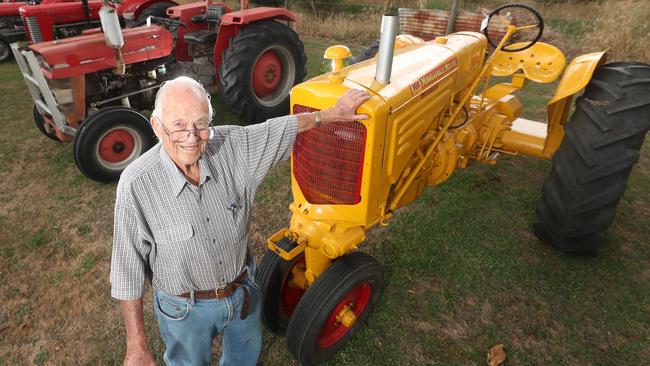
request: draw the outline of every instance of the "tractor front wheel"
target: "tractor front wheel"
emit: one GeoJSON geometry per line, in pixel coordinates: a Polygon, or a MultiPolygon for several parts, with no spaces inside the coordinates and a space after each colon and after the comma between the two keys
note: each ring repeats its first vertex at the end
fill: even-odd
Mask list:
{"type": "Polygon", "coordinates": [[[4,41],[5,40],[0,40],[0,62],[8,61],[11,57],[11,50],[8,42],[4,41]]]}
{"type": "Polygon", "coordinates": [[[296,308],[287,328],[286,335],[289,350],[301,364],[310,365],[322,363],[334,356],[337,351],[341,349],[365,321],[375,306],[384,288],[383,270],[378,262],[370,256],[361,252],[353,252],[337,260],[309,287],[296,308]]]}
{"type": "Polygon", "coordinates": [[[553,163],[551,171],[544,184],[542,197],[537,208],[538,220],[534,225],[536,236],[564,252],[593,252],[601,246],[605,239],[607,231],[613,220],[618,202],[625,192],[630,172],[634,164],[638,161],[645,136],[650,127],[650,65],[629,62],[604,65],[596,70],[582,97],[577,99],[575,111],[565,129],[565,137],[552,159],[553,163]]]}
{"type": "MultiPolygon", "coordinates": [[[[294,283],[294,276],[300,272],[304,273],[305,264],[304,253],[290,261],[286,261],[270,250],[267,250],[262,258],[259,268],[257,278],[257,282],[263,295],[262,320],[266,328],[279,335],[284,336],[290,319],[294,311],[305,291],[294,283]]],[[[285,238],[276,244],[284,250],[289,251],[295,245],[289,238],[285,238]]]]}
{"type": "Polygon", "coordinates": [[[121,173],[129,164],[153,146],[156,142],[155,137],[147,119],[135,110],[121,106],[114,106],[101,109],[86,119],[75,137],[73,151],[76,164],[84,175],[99,182],[109,182],[118,180],[121,173]]]}
{"type": "Polygon", "coordinates": [[[260,122],[289,113],[289,92],[294,85],[302,81],[306,74],[306,58],[303,45],[296,33],[286,25],[272,20],[264,20],[243,27],[238,35],[232,38],[230,46],[223,52],[223,59],[220,69],[220,85],[223,99],[235,115],[248,124],[260,122]]]}
{"type": "Polygon", "coordinates": [[[44,117],[42,116],[38,110],[38,109],[34,104],[33,111],[33,118],[36,126],[41,133],[47,137],[53,140],[61,142],[60,141],[59,139],[54,132],[50,132],[46,129],[44,117]]]}

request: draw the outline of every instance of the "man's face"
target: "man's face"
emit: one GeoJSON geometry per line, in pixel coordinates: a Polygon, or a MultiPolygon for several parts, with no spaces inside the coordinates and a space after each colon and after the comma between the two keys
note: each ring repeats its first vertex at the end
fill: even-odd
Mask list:
{"type": "Polygon", "coordinates": [[[207,139],[200,139],[198,130],[208,128],[209,124],[208,107],[206,100],[199,95],[197,91],[188,86],[182,85],[175,86],[168,89],[162,101],[162,121],[152,116],[152,125],[156,134],[163,144],[164,148],[173,161],[182,169],[187,166],[196,164],[207,145],[207,139]],[[177,131],[196,131],[188,134],[177,131]]]}

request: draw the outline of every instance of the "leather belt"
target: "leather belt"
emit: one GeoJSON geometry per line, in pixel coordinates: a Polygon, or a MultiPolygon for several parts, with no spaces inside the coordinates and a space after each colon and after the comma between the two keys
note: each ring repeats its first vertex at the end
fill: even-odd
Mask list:
{"type": "MultiPolygon", "coordinates": [[[[243,284],[243,283],[247,275],[247,270],[243,270],[232,282],[223,285],[215,289],[194,291],[194,299],[217,299],[221,300],[230,296],[235,292],[238,287],[243,287],[244,295],[240,317],[243,321],[247,317],[248,313],[249,297],[248,289],[243,284]]],[[[191,299],[192,294],[189,291],[178,296],[191,299]]]]}

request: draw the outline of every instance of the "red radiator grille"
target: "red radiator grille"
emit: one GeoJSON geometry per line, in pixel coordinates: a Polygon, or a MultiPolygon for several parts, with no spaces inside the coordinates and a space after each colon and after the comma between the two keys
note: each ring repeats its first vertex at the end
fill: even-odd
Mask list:
{"type": "MultiPolygon", "coordinates": [[[[359,122],[349,123],[331,123],[299,134],[296,139],[293,152],[293,174],[303,194],[308,202],[315,204],[357,204],[361,199],[360,194],[363,163],[365,150],[366,130],[365,126],[359,122]]],[[[316,109],[299,105],[295,105],[293,109],[294,114],[317,111],[316,109]]]]}

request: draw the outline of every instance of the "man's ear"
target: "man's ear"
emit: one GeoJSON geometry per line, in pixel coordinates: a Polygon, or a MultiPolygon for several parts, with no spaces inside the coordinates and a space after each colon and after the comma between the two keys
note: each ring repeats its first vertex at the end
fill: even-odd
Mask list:
{"type": "Polygon", "coordinates": [[[163,136],[161,131],[162,129],[160,125],[162,123],[157,117],[151,116],[150,119],[152,129],[158,140],[162,140],[163,136]]]}

